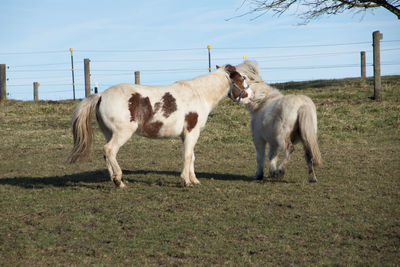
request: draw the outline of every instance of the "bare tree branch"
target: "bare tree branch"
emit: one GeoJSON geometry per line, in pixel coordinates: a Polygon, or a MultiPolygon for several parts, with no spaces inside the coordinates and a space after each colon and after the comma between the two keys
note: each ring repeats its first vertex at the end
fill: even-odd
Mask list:
{"type": "MultiPolygon", "coordinates": [[[[382,7],[394,14],[400,20],[400,0],[326,0],[244,0],[239,8],[239,9],[246,5],[250,7],[248,11],[233,18],[241,17],[256,13],[261,13],[250,20],[254,20],[268,12],[272,12],[274,14],[279,16],[288,11],[294,4],[304,11],[299,12],[299,16],[304,20],[304,24],[323,15],[333,15],[342,13],[346,11],[359,12],[364,12],[368,9],[382,7]]],[[[233,19],[231,18],[227,20],[233,19]]]]}

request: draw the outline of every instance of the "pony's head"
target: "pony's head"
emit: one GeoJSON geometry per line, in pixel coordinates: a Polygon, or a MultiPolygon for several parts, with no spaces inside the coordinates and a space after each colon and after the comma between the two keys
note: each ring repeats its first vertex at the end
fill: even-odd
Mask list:
{"type": "MultiPolygon", "coordinates": [[[[228,64],[224,68],[224,69],[229,75],[230,81],[231,79],[231,84],[230,89],[227,96],[238,103],[242,101],[242,102],[247,103],[252,96],[253,96],[252,92],[247,84],[246,80],[246,76],[241,75],[236,69],[234,66],[228,64]]],[[[220,68],[217,64],[217,69],[220,68]]]]}
{"type": "Polygon", "coordinates": [[[255,61],[245,60],[244,62],[236,66],[236,70],[243,75],[244,75],[248,78],[247,83],[249,84],[263,82],[263,81],[260,75],[260,69],[258,65],[255,61]]]}

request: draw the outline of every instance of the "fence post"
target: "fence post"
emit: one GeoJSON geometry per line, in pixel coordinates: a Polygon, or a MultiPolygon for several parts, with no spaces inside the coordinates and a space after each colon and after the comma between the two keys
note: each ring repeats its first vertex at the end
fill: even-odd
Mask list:
{"type": "Polygon", "coordinates": [[[208,52],[208,58],[209,64],[209,68],[208,69],[210,73],[211,71],[211,54],[210,49],[211,51],[211,46],[209,45],[207,46],[208,52]]]}
{"type": "Polygon", "coordinates": [[[86,58],[84,60],[84,70],[85,88],[85,97],[88,97],[90,94],[90,59],[86,58]]]}
{"type": "Polygon", "coordinates": [[[6,92],[6,65],[4,64],[0,64],[0,102],[7,99],[6,92]]]}
{"type": "Polygon", "coordinates": [[[135,71],[135,84],[140,84],[140,72],[139,71],[135,71]]]}
{"type": "Polygon", "coordinates": [[[365,51],[361,51],[361,78],[366,78],[366,62],[365,51]]]}
{"type": "Polygon", "coordinates": [[[381,99],[381,79],[380,58],[380,41],[383,37],[383,36],[379,31],[375,31],[374,33],[373,31],[373,58],[374,78],[374,100],[380,101],[381,99]]]}
{"type": "Polygon", "coordinates": [[[35,102],[38,101],[38,87],[41,85],[37,82],[33,82],[33,90],[34,100],[35,102]]]}

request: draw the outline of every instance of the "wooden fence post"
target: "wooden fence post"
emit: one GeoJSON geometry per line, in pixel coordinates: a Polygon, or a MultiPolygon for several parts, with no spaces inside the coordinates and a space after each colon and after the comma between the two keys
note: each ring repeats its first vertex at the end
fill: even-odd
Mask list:
{"type": "Polygon", "coordinates": [[[366,78],[366,62],[365,51],[361,51],[361,78],[366,78]]]}
{"type": "Polygon", "coordinates": [[[6,92],[6,65],[4,64],[0,64],[0,102],[5,100],[7,99],[6,92]]]}
{"type": "Polygon", "coordinates": [[[84,70],[85,88],[85,97],[88,97],[90,94],[90,59],[86,58],[84,60],[84,70]]]}
{"type": "Polygon", "coordinates": [[[135,71],[135,84],[140,84],[140,72],[139,71],[135,71]]]}
{"type": "Polygon", "coordinates": [[[33,89],[34,101],[38,101],[38,87],[41,85],[37,82],[33,82],[33,89]]]}
{"type": "Polygon", "coordinates": [[[383,36],[379,31],[375,31],[374,33],[373,31],[373,58],[374,78],[374,100],[380,101],[381,99],[381,79],[380,58],[380,41],[383,37],[383,36]]]}

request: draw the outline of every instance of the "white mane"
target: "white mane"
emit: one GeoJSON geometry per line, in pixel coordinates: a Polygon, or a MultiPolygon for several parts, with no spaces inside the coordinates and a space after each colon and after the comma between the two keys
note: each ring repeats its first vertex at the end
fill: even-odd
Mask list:
{"type": "Polygon", "coordinates": [[[241,64],[236,66],[237,70],[243,75],[247,76],[248,79],[246,80],[254,94],[253,98],[246,106],[249,110],[253,112],[259,109],[264,103],[273,98],[279,97],[283,96],[278,89],[272,87],[265,83],[260,76],[260,72],[259,67],[257,63],[253,61],[246,60],[241,64]]]}
{"type": "Polygon", "coordinates": [[[253,61],[245,60],[247,61],[245,61],[239,65],[236,66],[237,70],[238,71],[242,74],[246,75],[249,80],[248,83],[250,83],[263,82],[262,77],[261,79],[259,67],[257,63],[253,61]]]}

